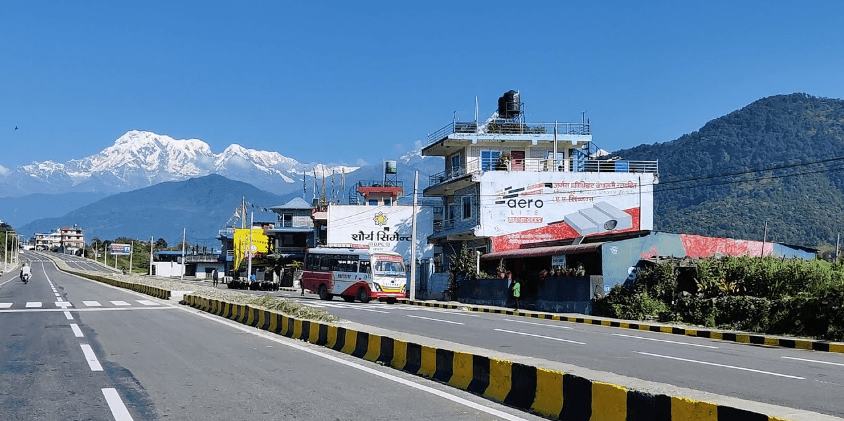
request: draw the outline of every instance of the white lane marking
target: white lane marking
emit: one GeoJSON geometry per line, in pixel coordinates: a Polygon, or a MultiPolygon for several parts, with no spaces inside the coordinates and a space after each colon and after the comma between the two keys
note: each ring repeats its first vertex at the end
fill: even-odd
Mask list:
{"type": "MultiPolygon", "coordinates": [[[[63,299],[61,298],[57,298],[57,302],[63,302],[63,299]]],[[[58,294],[57,295],[58,297],[58,294]]]]}
{"type": "Polygon", "coordinates": [[[53,303],[58,307],[66,308],[69,307],[73,307],[72,303],[68,302],[65,302],[60,301],[53,303]]]}
{"type": "Polygon", "coordinates": [[[83,304],[88,307],[99,307],[102,305],[97,301],[83,301],[83,304]]]}
{"type": "MultiPolygon", "coordinates": [[[[133,307],[111,307],[89,308],[74,308],[73,311],[78,312],[92,312],[115,311],[125,311],[148,310],[154,310],[158,311],[172,309],[177,307],[164,306],[148,307],[143,307],[139,306],[133,307]]],[[[65,311],[65,309],[50,309],[42,308],[40,309],[0,309],[0,313],[9,313],[32,312],[58,312],[65,311]]]]}
{"type": "Polygon", "coordinates": [[[532,325],[547,327],[563,329],[572,329],[572,327],[567,326],[553,325],[549,324],[532,322],[517,320],[507,319],[503,319],[503,320],[511,322],[532,325]]]}
{"type": "Polygon", "coordinates": [[[56,297],[60,297],[61,295],[60,294],[56,292],[55,295],[56,297]]]}
{"type": "Polygon", "coordinates": [[[158,306],[159,304],[150,300],[135,300],[139,303],[146,306],[158,306]]]}
{"type": "Polygon", "coordinates": [[[823,361],[806,359],[793,357],[786,356],[782,356],[781,358],[793,360],[823,364],[833,365],[840,366],[844,366],[844,363],[839,363],[823,361]]]}
{"type": "Polygon", "coordinates": [[[117,392],[115,388],[103,388],[102,391],[112,413],[116,421],[131,421],[133,420],[122,400],[117,392]]]}
{"type": "Polygon", "coordinates": [[[42,307],[42,303],[40,302],[27,302],[25,306],[27,308],[38,308],[42,307]]]}
{"type": "Polygon", "coordinates": [[[719,348],[716,346],[697,344],[675,341],[659,339],[643,337],[623,334],[617,334],[612,334],[616,336],[638,339],[653,341],[675,344],[691,346],[707,348],[714,349],[719,348]]]}
{"type": "Polygon", "coordinates": [[[77,324],[70,324],[70,326],[75,336],[75,337],[79,338],[83,337],[83,334],[81,330],[78,326],[77,324]]]}
{"type": "Polygon", "coordinates": [[[432,318],[425,317],[421,316],[407,315],[407,317],[422,319],[427,320],[440,322],[454,324],[460,325],[464,325],[464,323],[445,320],[432,318]]]}
{"type": "Polygon", "coordinates": [[[11,307],[13,303],[0,303],[0,308],[11,308],[11,307]]]}
{"type": "Polygon", "coordinates": [[[585,343],[577,341],[569,340],[565,339],[546,336],[526,333],[506,330],[500,329],[493,329],[496,331],[514,334],[534,337],[552,340],[570,343],[576,344],[585,345],[585,343]]]}
{"type": "Polygon", "coordinates": [[[245,326],[207,314],[191,312],[192,308],[173,307],[182,311],[223,324],[246,333],[252,334],[283,345],[354,368],[388,380],[396,382],[412,388],[438,396],[451,401],[489,414],[510,421],[528,421],[521,418],[478,403],[472,402],[454,395],[408,380],[353,362],[344,360],[332,355],[326,354],[315,349],[306,348],[285,337],[283,339],[270,336],[275,334],[268,333],[257,329],[245,326]]]}
{"type": "Polygon", "coordinates": [[[90,345],[86,344],[80,344],[82,350],[88,364],[92,371],[103,371],[102,367],[98,361],[95,354],[92,349],[90,345]]]}
{"type": "Polygon", "coordinates": [[[130,304],[128,302],[124,301],[110,301],[113,305],[118,306],[130,306],[130,304]]]}
{"type": "Polygon", "coordinates": [[[802,377],[788,375],[741,367],[721,364],[703,361],[694,360],[676,357],[637,351],[632,351],[632,352],[644,355],[675,360],[700,364],[721,367],[764,374],[800,380],[806,380],[802,377]]]}
{"type": "Polygon", "coordinates": [[[67,320],[73,320],[73,318],[72,314],[68,311],[64,311],[64,314],[67,320]]]}

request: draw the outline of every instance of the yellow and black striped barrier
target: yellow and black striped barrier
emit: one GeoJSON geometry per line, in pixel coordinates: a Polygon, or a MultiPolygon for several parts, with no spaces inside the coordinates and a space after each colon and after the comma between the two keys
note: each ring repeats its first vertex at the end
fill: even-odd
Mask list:
{"type": "Polygon", "coordinates": [[[545,369],[510,361],[446,349],[436,348],[379,335],[318,322],[297,319],[271,311],[188,294],[183,297],[183,304],[252,326],[288,337],[305,341],[421,376],[427,377],[517,408],[560,420],[655,421],[783,421],[784,419],[740,408],[661,394],[652,394],[557,371],[545,369]]]}
{"type": "Polygon", "coordinates": [[[399,302],[404,304],[451,309],[464,308],[471,311],[512,315],[533,318],[613,327],[698,337],[741,343],[827,352],[844,353],[844,343],[832,342],[817,340],[784,338],[759,334],[679,327],[659,324],[635,323],[585,317],[572,317],[549,313],[526,311],[519,311],[497,308],[480,307],[469,305],[457,305],[444,303],[406,300],[401,298],[399,302]]]}

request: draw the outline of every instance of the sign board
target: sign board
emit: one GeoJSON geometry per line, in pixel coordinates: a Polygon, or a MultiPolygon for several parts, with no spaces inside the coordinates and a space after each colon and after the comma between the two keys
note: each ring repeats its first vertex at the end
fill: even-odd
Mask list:
{"type": "Polygon", "coordinates": [[[557,266],[566,267],[566,255],[554,255],[556,256],[552,256],[552,260],[551,262],[552,266],[557,266]]]}
{"type": "Polygon", "coordinates": [[[239,267],[243,259],[248,259],[250,255],[254,258],[261,254],[266,254],[268,251],[268,238],[264,233],[262,228],[244,229],[236,229],[233,236],[234,244],[234,250],[235,268],[239,267]],[[251,232],[251,254],[250,251],[250,230],[251,232]]]}
{"type": "Polygon", "coordinates": [[[526,244],[619,232],[653,229],[653,174],[616,172],[600,173],[576,172],[543,172],[492,171],[483,174],[480,186],[481,236],[490,237],[493,252],[517,249],[526,244]]]}
{"type": "MultiPolygon", "coordinates": [[[[413,210],[412,206],[400,205],[390,206],[348,205],[330,205],[328,209],[327,243],[367,245],[371,251],[392,251],[401,254],[406,261],[410,261],[410,249],[412,237],[411,227],[413,210]]],[[[433,233],[433,214],[430,206],[417,210],[417,258],[433,258],[433,246],[427,243],[427,237],[433,233]]]]}
{"type": "Polygon", "coordinates": [[[127,255],[131,254],[131,246],[127,244],[116,244],[112,243],[110,246],[110,251],[112,255],[127,255]]]}

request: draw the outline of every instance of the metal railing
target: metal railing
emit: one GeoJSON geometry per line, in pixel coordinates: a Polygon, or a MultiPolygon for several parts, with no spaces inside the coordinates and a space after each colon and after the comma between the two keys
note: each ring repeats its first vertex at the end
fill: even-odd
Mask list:
{"type": "Polygon", "coordinates": [[[495,120],[487,124],[479,124],[475,122],[453,122],[432,133],[428,134],[427,139],[429,144],[440,140],[452,134],[551,134],[556,133],[560,135],[587,135],[591,134],[589,123],[530,123],[516,122],[504,120],[495,120]]]}
{"type": "Polygon", "coordinates": [[[468,174],[482,173],[488,171],[513,171],[536,172],[596,172],[619,173],[658,173],[658,161],[597,160],[579,160],[572,158],[561,160],[538,158],[533,158],[491,162],[482,166],[480,158],[474,158],[467,161],[465,166],[457,167],[429,176],[429,187],[445,183],[468,174]]]}

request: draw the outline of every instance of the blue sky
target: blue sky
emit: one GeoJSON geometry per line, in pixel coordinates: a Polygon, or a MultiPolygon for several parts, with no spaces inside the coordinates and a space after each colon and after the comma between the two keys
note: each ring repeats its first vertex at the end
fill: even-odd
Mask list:
{"type": "Polygon", "coordinates": [[[843,2],[784,2],[692,1],[640,2],[547,2],[449,1],[401,2],[208,1],[76,2],[36,1],[4,2],[0,15],[0,164],[9,168],[35,161],[83,158],[107,147],[128,130],[146,130],[178,138],[202,138],[217,154],[233,142],[249,148],[277,151],[302,162],[345,163],[376,162],[397,157],[457,116],[463,120],[473,120],[476,95],[482,120],[495,110],[497,98],[510,89],[520,90],[528,122],[581,121],[581,111],[591,120],[594,144],[608,150],[671,140],[700,128],[705,123],[766,96],[802,92],[821,97],[844,98],[841,76],[844,63],[843,2]]]}

